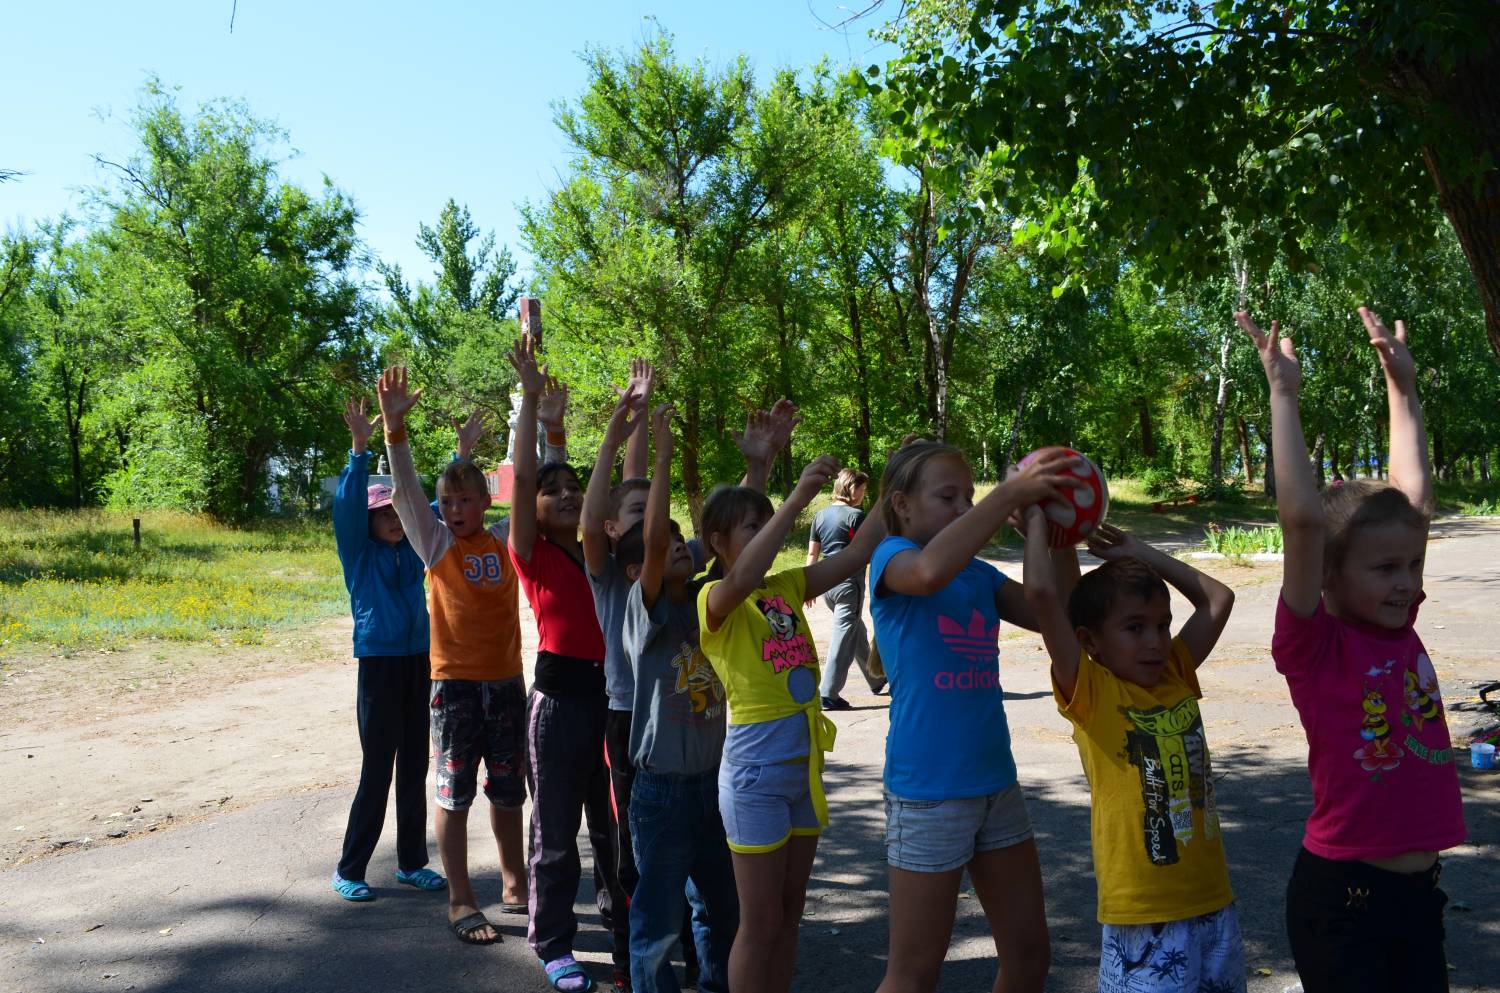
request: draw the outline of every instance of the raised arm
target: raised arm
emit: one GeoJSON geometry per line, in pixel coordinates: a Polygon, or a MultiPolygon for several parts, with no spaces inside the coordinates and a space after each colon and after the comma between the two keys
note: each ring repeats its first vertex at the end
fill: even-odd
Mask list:
{"type": "Polygon", "coordinates": [[[1273,321],[1269,336],[1243,311],[1238,311],[1235,319],[1255,344],[1269,384],[1273,456],[1276,483],[1278,516],[1284,539],[1284,556],[1282,598],[1290,610],[1303,617],[1313,615],[1321,599],[1323,564],[1324,518],[1301,422],[1298,401],[1301,380],[1299,364],[1291,337],[1280,337],[1279,321],[1273,321]]]}
{"type": "Polygon", "coordinates": [[[368,442],[380,417],[367,418],[367,399],[361,398],[357,403],[352,399],[346,403],[343,417],[352,437],[349,462],[341,474],[335,491],[332,514],[337,550],[341,558],[346,561],[357,552],[369,538],[368,507],[368,442]]]}
{"type": "Polygon", "coordinates": [[[797,406],[785,398],[780,398],[769,411],[753,410],[748,414],[745,431],[734,435],[736,444],[746,461],[746,471],[739,484],[764,493],[774,460],[789,441],[797,425],[801,423],[797,406]]]}
{"type": "Polygon", "coordinates": [[[887,534],[881,502],[863,520],[850,543],[838,554],[825,557],[805,567],[806,598],[814,599],[853,576],[868,564],[876,548],[887,534]]]}
{"type": "Polygon", "coordinates": [[[632,361],[630,378],[624,390],[614,387],[621,399],[628,395],[633,397],[633,407],[640,415],[631,422],[633,430],[625,446],[625,454],[621,479],[646,478],[648,466],[648,418],[644,413],[650,409],[651,394],[654,388],[655,368],[644,359],[637,358],[632,361]]]}
{"type": "Polygon", "coordinates": [[[643,605],[648,611],[652,609],[660,592],[667,556],[671,547],[670,508],[671,472],[673,440],[670,426],[674,411],[671,405],[662,404],[653,413],[651,418],[656,457],[648,495],[643,527],[644,556],[639,578],[643,605]]]}
{"type": "Polygon", "coordinates": [[[457,418],[450,418],[455,431],[456,441],[455,455],[458,460],[472,460],[472,454],[475,446],[487,429],[487,420],[482,410],[476,407],[465,421],[460,422],[457,418]]]}
{"type": "Polygon", "coordinates": [[[1083,479],[1066,474],[1066,470],[1079,463],[1076,457],[1052,453],[1033,462],[996,487],[974,507],[944,528],[921,549],[902,552],[893,557],[883,572],[881,585],[892,592],[916,596],[927,596],[943,588],[959,573],[1016,510],[1059,495],[1064,488],[1086,485],[1083,479]]]}
{"type": "Polygon", "coordinates": [[[546,367],[537,367],[534,340],[529,336],[522,336],[507,357],[518,375],[522,389],[522,400],[515,431],[513,466],[513,491],[510,520],[509,544],[514,554],[528,562],[538,533],[535,500],[538,485],[536,436],[537,406],[541,396],[549,387],[546,367]]]}
{"type": "MultiPolygon", "coordinates": [[[[709,592],[707,603],[707,616],[710,630],[717,630],[725,618],[761,584],[798,515],[839,470],[839,464],[832,456],[823,455],[805,467],[797,485],[771,518],[748,543],[733,566],[709,592]]],[[[838,556],[851,552],[852,546],[838,556]]]]}
{"type": "Polygon", "coordinates": [[[1397,319],[1393,335],[1379,316],[1364,306],[1357,310],[1369,334],[1370,344],[1376,351],[1386,380],[1389,417],[1389,467],[1391,484],[1405,494],[1413,505],[1430,519],[1434,506],[1424,418],[1417,391],[1415,364],[1407,343],[1407,331],[1404,321],[1397,319]]]}
{"type": "Polygon", "coordinates": [[[588,570],[596,578],[603,577],[607,568],[610,549],[605,524],[609,509],[609,494],[615,459],[619,447],[638,433],[637,426],[645,417],[630,417],[635,408],[633,392],[628,388],[620,396],[607,426],[585,494],[581,515],[583,549],[588,570]]]}
{"type": "Polygon", "coordinates": [[[1066,603],[1069,592],[1064,586],[1065,578],[1059,575],[1055,560],[1048,545],[1048,523],[1040,506],[1034,505],[1024,510],[1025,546],[1023,591],[1025,600],[1041,633],[1051,661],[1051,671],[1055,682],[1066,698],[1071,700],[1076,686],[1081,650],[1075,631],[1066,614],[1066,603]]]}
{"type": "Polygon", "coordinates": [[[1176,558],[1111,525],[1103,525],[1088,541],[1089,550],[1101,559],[1110,560],[1126,557],[1134,557],[1144,562],[1187,599],[1194,611],[1177,634],[1192,657],[1195,668],[1203,663],[1219,639],[1232,611],[1236,596],[1229,587],[1176,558]]]}
{"type": "Polygon", "coordinates": [[[452,536],[446,526],[433,514],[417,474],[407,439],[405,417],[421,396],[421,390],[409,391],[405,367],[390,367],[382,373],[376,390],[383,418],[387,453],[394,484],[392,501],[407,537],[424,564],[431,566],[446,550],[452,536]]]}

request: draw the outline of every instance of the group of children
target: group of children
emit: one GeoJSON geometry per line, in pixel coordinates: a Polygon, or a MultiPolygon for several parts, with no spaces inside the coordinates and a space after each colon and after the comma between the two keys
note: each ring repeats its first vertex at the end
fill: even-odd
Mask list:
{"type": "MultiPolygon", "coordinates": [[[[364,879],[396,768],[399,881],[442,889],[444,878],[426,868],[422,794],[428,717],[437,769],[437,826],[453,931],[466,942],[499,941],[499,933],[479,911],[466,868],[466,816],[481,762],[503,877],[503,909],[528,914],[528,938],[555,990],[589,991],[593,978],[572,957],[580,866],[576,835],[585,816],[592,846],[595,897],[613,939],[616,989],[679,989],[669,956],[680,940],[690,976],[704,992],[790,989],[808,880],[828,813],[823,761],[837,729],[823,711],[837,708],[850,661],[870,662],[860,618],[865,568],[883,676],[889,679],[885,850],[889,867],[889,954],[881,993],[934,990],[951,936],[961,880],[966,871],[997,947],[996,991],[1042,991],[1050,965],[1042,870],[1013,756],[998,671],[1000,621],[1042,633],[1059,711],[1071,723],[1092,798],[1092,845],[1101,925],[1100,992],[1245,990],[1244,964],[1195,673],[1223,632],[1234,602],[1231,590],[1116,528],[1104,526],[1087,543],[1103,565],[1081,577],[1074,549],[1051,549],[1041,503],[1065,494],[1077,463],[1067,452],[1043,455],[974,503],[972,473],[960,450],[912,439],[889,457],[876,512],[859,518],[865,481],[827,456],[814,459],[774,507],[763,491],[772,460],[793,434],[797,410],[785,401],[752,417],[738,440],[748,466],[709,496],[690,541],[671,516],[672,407],[651,407],[654,370],[643,361],[621,391],[585,492],[565,457],[566,390],[541,367],[529,338],[509,355],[522,387],[510,519],[485,528],[486,480],[466,457],[479,428],[461,425],[456,456],[427,504],[405,438],[405,419],[421,391],[409,390],[404,369],[387,369],[378,392],[395,489],[365,485],[371,423],[359,405],[345,411],[353,443],[333,517],[355,617],[360,737],[365,752],[334,887],[347,900],[374,896],[364,879]],[[806,565],[772,572],[773,562],[802,511],[837,476],[839,498],[816,526],[806,565]],[[977,556],[1003,526],[1026,535],[1024,582],[1013,581],[977,556]],[[819,659],[802,609],[822,595],[836,616],[828,672],[819,659]],[[525,589],[539,641],[530,693],[523,685],[517,589],[525,589]],[[1194,610],[1174,636],[1168,583],[1194,610]],[[532,798],[528,857],[522,870],[521,803],[532,798]],[[619,449],[625,448],[623,481],[610,485],[619,449]],[[538,466],[536,428],[546,429],[546,459],[538,466]]],[[[1285,575],[1271,644],[1308,738],[1313,808],[1288,887],[1286,922],[1296,965],[1307,993],[1447,990],[1438,853],[1464,840],[1457,774],[1433,668],[1414,628],[1432,500],[1414,369],[1400,321],[1393,334],[1365,308],[1360,313],[1384,369],[1390,410],[1390,484],[1360,480],[1317,493],[1297,410],[1299,374],[1292,343],[1235,315],[1259,350],[1269,387],[1285,575]]]]}

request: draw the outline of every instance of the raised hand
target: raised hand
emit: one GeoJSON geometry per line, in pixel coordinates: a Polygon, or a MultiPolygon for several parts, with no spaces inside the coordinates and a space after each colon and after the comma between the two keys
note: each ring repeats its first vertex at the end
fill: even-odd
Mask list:
{"type": "Polygon", "coordinates": [[[1407,330],[1403,320],[1396,320],[1394,334],[1386,327],[1380,316],[1366,307],[1360,306],[1358,312],[1369,334],[1369,343],[1375,349],[1387,380],[1402,392],[1414,392],[1416,373],[1414,360],[1407,345],[1407,330]]]}
{"type": "Polygon", "coordinates": [[[747,415],[744,433],[732,433],[736,445],[748,463],[767,463],[774,451],[771,447],[772,439],[772,430],[769,422],[770,416],[765,410],[753,409],[747,415]]]}
{"type": "Polygon", "coordinates": [[[367,417],[367,398],[361,397],[357,403],[352,398],[347,402],[343,414],[343,418],[351,433],[351,449],[356,453],[361,453],[367,450],[369,440],[381,415],[377,413],[373,419],[367,417]]]}
{"type": "Polygon", "coordinates": [[[802,423],[802,418],[798,416],[798,408],[795,403],[783,397],[776,402],[769,413],[768,426],[771,433],[771,457],[775,457],[788,443],[797,426],[802,423]]]}
{"type": "Polygon", "coordinates": [[[651,415],[651,426],[658,459],[662,458],[664,453],[669,456],[673,445],[673,436],[671,428],[671,424],[675,411],[672,405],[667,402],[658,406],[651,415]]]}
{"type": "Polygon", "coordinates": [[[1301,377],[1300,366],[1291,337],[1281,337],[1279,321],[1273,320],[1269,336],[1251,319],[1246,311],[1236,311],[1235,320],[1255,344],[1269,384],[1273,392],[1296,396],[1300,388],[1301,377]]]}
{"type": "Polygon", "coordinates": [[[821,491],[839,471],[840,465],[837,459],[829,455],[822,455],[810,462],[803,470],[794,491],[794,495],[805,502],[809,501],[821,491]]]}
{"type": "Polygon", "coordinates": [[[615,450],[626,443],[636,429],[640,415],[636,397],[631,389],[627,389],[620,393],[615,407],[607,424],[602,446],[615,450]]]}
{"type": "Polygon", "coordinates": [[[537,419],[551,431],[557,432],[563,429],[568,399],[568,388],[555,377],[546,376],[544,386],[538,401],[537,410],[537,419]]]}
{"type": "Polygon", "coordinates": [[[1103,524],[1087,538],[1087,549],[1099,559],[1112,560],[1129,557],[1140,557],[1144,547],[1134,536],[1110,524],[1103,524]]]}
{"type": "Polygon", "coordinates": [[[524,335],[516,341],[511,352],[507,354],[507,359],[517,374],[524,392],[539,397],[547,387],[547,365],[538,366],[535,348],[535,340],[528,335],[524,335]]]}
{"type": "Polygon", "coordinates": [[[450,419],[457,434],[457,454],[460,459],[469,459],[477,442],[482,438],[488,426],[488,418],[481,409],[476,408],[463,423],[456,418],[450,419]]]}
{"type": "Polygon", "coordinates": [[[407,368],[400,366],[391,366],[382,373],[377,386],[377,397],[388,431],[404,426],[405,416],[417,403],[422,393],[420,387],[414,391],[409,391],[407,368]]]}
{"type": "Polygon", "coordinates": [[[635,409],[644,410],[654,387],[655,369],[649,362],[642,358],[634,358],[631,364],[630,377],[625,387],[610,386],[621,399],[627,395],[633,395],[635,409]]]}

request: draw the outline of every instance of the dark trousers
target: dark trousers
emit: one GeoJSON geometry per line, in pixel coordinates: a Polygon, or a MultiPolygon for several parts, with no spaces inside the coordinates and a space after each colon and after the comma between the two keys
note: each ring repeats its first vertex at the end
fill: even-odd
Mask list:
{"type": "Polygon", "coordinates": [[[397,822],[397,860],[399,869],[410,872],[427,865],[425,788],[428,758],[429,711],[428,704],[430,663],[427,653],[409,656],[359,658],[357,689],[357,720],[363,755],[359,783],[349,814],[338,872],[344,879],[363,880],[382,831],[394,768],[397,822]]]}
{"type": "MultiPolygon", "coordinates": [[[[630,757],[630,741],[633,712],[610,709],[607,715],[605,737],[606,759],[609,768],[615,821],[616,861],[620,890],[632,900],[639,881],[637,861],[633,850],[631,821],[629,812],[636,771],[630,757]]],[[[684,900],[684,912],[680,935],[683,962],[691,969],[698,965],[689,905],[684,900]]],[[[629,921],[618,916],[614,922],[614,938],[617,948],[629,942],[629,921]]]]}
{"type": "Polygon", "coordinates": [[[1293,957],[1305,993],[1447,993],[1449,986],[1444,949],[1443,909],[1448,899],[1438,884],[1441,863],[1420,874],[1397,874],[1357,861],[1332,861],[1303,850],[1298,855],[1287,891],[1287,926],[1293,957]]]}
{"type": "Polygon", "coordinates": [[[531,788],[530,850],[528,862],[531,899],[528,943],[545,963],[572,953],[578,925],[573,907],[582,873],[577,841],[581,817],[586,817],[592,854],[596,900],[604,926],[613,932],[624,930],[627,940],[616,939],[612,956],[617,967],[628,970],[628,900],[619,887],[615,862],[609,774],[605,764],[605,730],[607,703],[603,695],[572,696],[556,695],[533,689],[528,704],[528,776],[531,788]]]}

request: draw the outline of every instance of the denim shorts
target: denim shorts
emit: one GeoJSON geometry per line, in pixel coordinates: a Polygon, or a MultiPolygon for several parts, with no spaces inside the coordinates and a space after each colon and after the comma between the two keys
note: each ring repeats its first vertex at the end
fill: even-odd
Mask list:
{"type": "Polygon", "coordinates": [[[1010,847],[1030,839],[1033,833],[1023,795],[1018,783],[997,793],[979,797],[944,800],[906,800],[885,792],[887,861],[891,866],[909,871],[933,873],[950,871],[965,866],[976,853],[1010,847]]]}
{"type": "Polygon", "coordinates": [[[491,804],[502,809],[519,809],[525,801],[526,738],[526,700],[523,680],[519,677],[500,681],[436,680],[431,683],[430,714],[431,739],[436,768],[435,803],[451,811],[467,809],[475,799],[479,766],[482,762],[487,772],[483,790],[491,804]]]}
{"type": "Polygon", "coordinates": [[[810,771],[807,761],[759,765],[740,765],[724,762],[720,766],[718,781],[720,810],[730,849],[743,855],[774,851],[786,843],[792,835],[818,836],[822,829],[813,805],[810,788],[810,771]]]}

